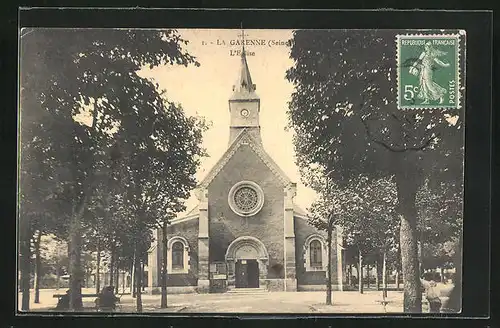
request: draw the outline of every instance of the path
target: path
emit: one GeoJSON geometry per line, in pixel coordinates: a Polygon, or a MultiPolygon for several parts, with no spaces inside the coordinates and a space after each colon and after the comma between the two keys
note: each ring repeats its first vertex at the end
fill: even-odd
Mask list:
{"type": "MultiPolygon", "coordinates": [[[[241,294],[184,294],[168,295],[169,309],[160,309],[160,295],[142,294],[143,312],[175,312],[179,311],[183,313],[384,313],[384,308],[380,302],[382,298],[381,291],[369,291],[361,294],[355,291],[333,292],[333,306],[325,306],[325,292],[321,291],[313,292],[277,292],[253,294],[249,295],[241,294]]],[[[33,304],[34,293],[32,293],[30,309],[36,311],[54,310],[58,300],[51,296],[55,293],[65,293],[62,289],[58,291],[53,290],[40,290],[40,304],[33,304]]],[[[401,313],[403,309],[403,293],[399,291],[389,291],[387,299],[389,303],[386,307],[385,311],[391,313],[401,313]]],[[[121,297],[121,312],[135,312],[136,299],[132,298],[129,293],[121,297]]],[[[91,308],[94,304],[94,298],[84,298],[84,306],[91,308]]],[[[94,293],[95,289],[83,289],[82,293],[94,293]]],[[[423,310],[425,313],[428,309],[424,304],[423,310]]],[[[21,300],[19,295],[19,305],[21,300]]]]}

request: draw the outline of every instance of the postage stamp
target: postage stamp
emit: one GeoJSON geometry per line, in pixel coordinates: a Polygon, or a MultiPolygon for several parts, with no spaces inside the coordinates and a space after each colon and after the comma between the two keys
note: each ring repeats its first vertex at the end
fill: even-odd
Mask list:
{"type": "Polygon", "coordinates": [[[397,35],[398,99],[398,108],[403,109],[442,108],[460,108],[460,42],[462,33],[456,34],[425,34],[397,35]]]}

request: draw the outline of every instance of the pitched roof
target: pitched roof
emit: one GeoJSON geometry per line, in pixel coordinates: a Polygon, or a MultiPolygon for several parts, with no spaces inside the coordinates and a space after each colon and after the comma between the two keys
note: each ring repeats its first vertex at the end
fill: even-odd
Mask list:
{"type": "Polygon", "coordinates": [[[296,204],[294,204],[294,214],[297,214],[301,216],[307,217],[309,216],[307,212],[308,211],[303,210],[301,207],[296,204]]]}
{"type": "Polygon", "coordinates": [[[198,213],[199,208],[199,204],[198,204],[194,207],[184,215],[183,216],[183,217],[188,216],[190,216],[198,213]]]}
{"type": "Polygon", "coordinates": [[[278,177],[283,184],[287,185],[292,182],[280,167],[276,163],[264,149],[261,144],[252,137],[247,128],[244,128],[238,135],[219,160],[208,173],[199,186],[200,187],[206,188],[213,180],[233,156],[241,145],[248,145],[274,174],[278,177]]]}

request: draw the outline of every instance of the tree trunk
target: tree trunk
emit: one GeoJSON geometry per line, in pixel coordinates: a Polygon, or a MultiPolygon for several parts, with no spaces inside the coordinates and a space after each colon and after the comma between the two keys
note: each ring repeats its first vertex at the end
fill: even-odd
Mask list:
{"type": "Polygon", "coordinates": [[[387,296],[387,262],[386,253],[385,249],[383,253],[382,268],[382,277],[383,295],[384,300],[387,296]]]}
{"type": "Polygon", "coordinates": [[[109,284],[108,285],[109,274],[109,270],[105,271],[104,270],[103,277],[103,282],[104,286],[108,286],[109,284]]]}
{"type": "Polygon", "coordinates": [[[113,286],[114,288],[114,282],[115,258],[115,254],[114,246],[111,247],[110,265],[110,269],[109,273],[110,275],[109,282],[109,286],[113,286]]]}
{"type": "Polygon", "coordinates": [[[85,285],[85,286],[87,289],[90,288],[89,282],[90,282],[91,273],[90,269],[87,268],[86,272],[85,285]]]}
{"type": "Polygon", "coordinates": [[[31,242],[30,244],[31,236],[31,232],[29,219],[25,216],[20,219],[22,226],[20,230],[20,266],[20,286],[22,294],[21,309],[23,311],[29,311],[30,301],[30,287],[31,265],[31,242]]]}
{"type": "Polygon", "coordinates": [[[80,310],[83,306],[81,294],[81,291],[83,276],[81,261],[81,219],[82,221],[86,200],[85,196],[75,209],[73,212],[69,229],[69,241],[68,245],[69,253],[69,270],[70,277],[69,282],[70,288],[70,302],[69,307],[70,311],[80,310]]]}
{"type": "Polygon", "coordinates": [[[56,271],[56,290],[59,290],[60,286],[60,282],[61,274],[60,276],[61,269],[59,264],[57,264],[56,271]]]}
{"type": "Polygon", "coordinates": [[[348,285],[351,286],[352,286],[352,264],[349,264],[348,269],[348,285]]]}
{"type": "Polygon", "coordinates": [[[126,278],[125,275],[125,271],[122,271],[122,294],[126,293],[125,292],[125,282],[126,278]]]}
{"type": "Polygon", "coordinates": [[[35,267],[34,288],[35,292],[34,303],[39,304],[40,302],[40,280],[41,268],[40,247],[42,234],[41,230],[40,232],[39,230],[34,243],[35,255],[35,267]]]}
{"type": "Polygon", "coordinates": [[[143,261],[141,261],[141,286],[143,293],[145,290],[145,262],[143,261]]]}
{"type": "Polygon", "coordinates": [[[400,286],[400,272],[398,268],[396,271],[396,289],[399,290],[400,286]]]}
{"type": "Polygon", "coordinates": [[[100,292],[100,274],[101,256],[101,252],[100,243],[101,242],[97,241],[97,246],[96,265],[96,278],[95,282],[96,294],[99,294],[100,292]]]}
{"type": "Polygon", "coordinates": [[[422,263],[423,262],[422,259],[423,254],[422,253],[422,241],[418,240],[417,241],[417,245],[418,259],[418,263],[419,277],[423,276],[423,275],[425,272],[425,270],[422,263]]]}
{"type": "Polygon", "coordinates": [[[367,273],[367,288],[370,288],[370,266],[368,263],[366,267],[367,273]]]}
{"type": "Polygon", "coordinates": [[[115,294],[118,294],[119,292],[119,279],[120,273],[118,267],[117,266],[115,272],[116,270],[115,282],[116,280],[115,287],[115,294]]]}
{"type": "Polygon", "coordinates": [[[358,257],[359,261],[358,266],[358,276],[359,286],[358,286],[360,295],[361,294],[363,294],[363,257],[361,251],[362,250],[359,250],[358,257]]]}
{"type": "Polygon", "coordinates": [[[328,247],[327,251],[328,255],[327,262],[327,273],[326,300],[326,304],[328,305],[332,305],[332,268],[331,259],[332,243],[333,225],[330,225],[328,230],[327,233],[328,233],[327,238],[327,247],[328,247]]]}
{"type": "Polygon", "coordinates": [[[380,291],[380,279],[379,275],[380,275],[379,265],[379,261],[378,260],[375,263],[376,276],[375,274],[376,281],[376,287],[377,291],[380,291]]]}
{"type": "Polygon", "coordinates": [[[131,295],[134,299],[136,296],[136,282],[137,278],[136,271],[136,254],[134,250],[133,263],[132,261],[131,278],[130,285],[131,295]]]}
{"type": "Polygon", "coordinates": [[[418,313],[422,313],[422,296],[419,270],[418,249],[417,242],[418,238],[417,227],[417,213],[415,203],[418,186],[416,179],[417,170],[411,171],[412,164],[408,161],[401,163],[403,171],[396,174],[396,180],[399,206],[400,228],[400,241],[402,265],[404,290],[404,312],[418,313]]]}
{"type": "Polygon", "coordinates": [[[142,299],[141,295],[142,289],[142,285],[141,278],[142,276],[140,272],[141,270],[141,264],[140,257],[136,255],[135,260],[135,265],[136,270],[135,274],[136,278],[136,307],[137,313],[142,313],[142,299]]]}
{"type": "Polygon", "coordinates": [[[162,256],[161,279],[161,308],[167,308],[167,273],[167,260],[168,262],[167,253],[167,241],[168,243],[167,234],[167,227],[166,223],[163,223],[162,230],[162,256]]]}
{"type": "Polygon", "coordinates": [[[441,265],[440,270],[440,275],[441,283],[446,284],[446,282],[444,273],[444,269],[441,265]]]}

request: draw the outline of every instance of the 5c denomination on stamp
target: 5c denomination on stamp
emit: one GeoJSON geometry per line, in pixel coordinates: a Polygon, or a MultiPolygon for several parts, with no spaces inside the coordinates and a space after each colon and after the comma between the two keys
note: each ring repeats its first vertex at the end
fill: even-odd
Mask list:
{"type": "Polygon", "coordinates": [[[464,33],[455,34],[435,34],[397,35],[398,99],[398,108],[403,109],[438,108],[460,108],[460,41],[464,33]]]}

